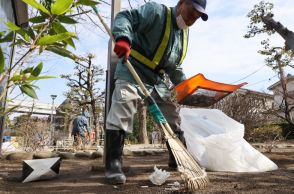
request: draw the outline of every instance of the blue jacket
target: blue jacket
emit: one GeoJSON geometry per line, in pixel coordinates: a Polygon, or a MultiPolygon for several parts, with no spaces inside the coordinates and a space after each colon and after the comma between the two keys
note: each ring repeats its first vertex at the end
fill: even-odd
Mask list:
{"type": "Polygon", "coordinates": [[[80,115],[78,116],[73,120],[73,124],[72,135],[78,135],[85,136],[85,132],[90,130],[89,129],[88,118],[84,115],[80,115]]]}

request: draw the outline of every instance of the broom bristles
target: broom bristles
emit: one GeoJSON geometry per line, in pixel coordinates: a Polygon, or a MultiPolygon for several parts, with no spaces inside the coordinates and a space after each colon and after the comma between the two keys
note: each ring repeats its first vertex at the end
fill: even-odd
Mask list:
{"type": "Polygon", "coordinates": [[[175,158],[178,168],[178,170],[181,174],[181,178],[182,178],[186,187],[189,191],[197,191],[195,190],[201,189],[207,186],[209,182],[207,175],[207,174],[204,169],[201,168],[193,157],[188,151],[182,143],[177,137],[171,135],[165,128],[166,127],[162,127],[163,130],[166,138],[173,154],[175,158]]]}

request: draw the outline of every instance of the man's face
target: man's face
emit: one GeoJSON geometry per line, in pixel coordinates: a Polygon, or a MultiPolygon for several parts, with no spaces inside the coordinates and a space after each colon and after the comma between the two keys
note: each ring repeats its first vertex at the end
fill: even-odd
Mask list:
{"type": "Polygon", "coordinates": [[[197,19],[201,17],[202,13],[196,10],[193,6],[192,2],[190,1],[187,2],[186,0],[180,0],[178,5],[177,12],[177,16],[181,14],[187,26],[192,26],[197,19]]]}

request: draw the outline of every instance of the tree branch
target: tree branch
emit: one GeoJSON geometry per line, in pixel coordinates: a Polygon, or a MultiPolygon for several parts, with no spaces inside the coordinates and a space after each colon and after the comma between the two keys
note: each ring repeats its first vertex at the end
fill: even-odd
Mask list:
{"type": "Polygon", "coordinates": [[[287,28],[283,26],[280,22],[275,21],[273,18],[273,14],[267,14],[266,16],[262,17],[261,18],[264,23],[269,30],[274,30],[282,36],[285,41],[285,46],[286,50],[292,50],[294,53],[294,35],[293,31],[291,31],[287,28]]]}

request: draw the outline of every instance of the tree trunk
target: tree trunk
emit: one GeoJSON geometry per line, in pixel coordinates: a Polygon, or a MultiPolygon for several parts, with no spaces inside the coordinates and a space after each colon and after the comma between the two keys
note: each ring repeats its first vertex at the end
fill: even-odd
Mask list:
{"type": "Polygon", "coordinates": [[[274,30],[282,36],[285,41],[285,49],[288,50],[292,50],[294,53],[294,35],[293,31],[290,30],[285,27],[279,22],[275,21],[273,18],[273,14],[269,14],[263,17],[262,16],[262,21],[265,23],[266,27],[270,30],[274,30]]]}
{"type": "Polygon", "coordinates": [[[283,92],[283,96],[285,107],[283,111],[284,111],[286,121],[290,124],[293,124],[291,116],[290,106],[288,100],[287,81],[286,83],[286,81],[283,68],[282,67],[280,64],[280,60],[279,62],[279,66],[278,66],[279,68],[280,80],[283,92]]]}
{"type": "Polygon", "coordinates": [[[99,144],[98,140],[100,132],[99,134],[99,132],[100,128],[99,123],[97,120],[96,104],[96,100],[93,100],[92,98],[91,103],[92,115],[94,128],[95,136],[95,143],[98,143],[99,144]]]}
{"type": "Polygon", "coordinates": [[[66,125],[68,132],[68,138],[70,138],[72,133],[73,124],[72,120],[73,122],[73,119],[69,118],[68,123],[67,121],[66,125]]]}
{"type": "Polygon", "coordinates": [[[144,104],[143,100],[140,100],[138,104],[138,111],[139,127],[139,143],[144,144],[149,144],[148,134],[147,131],[146,122],[147,112],[147,108],[144,104]]]}

